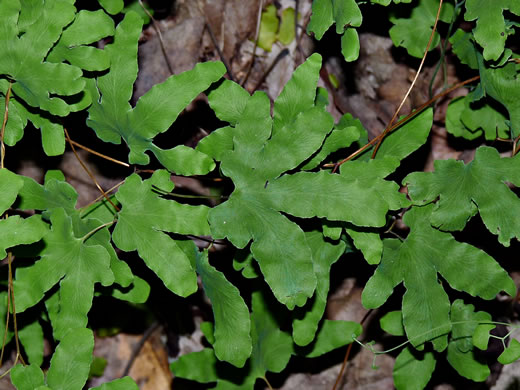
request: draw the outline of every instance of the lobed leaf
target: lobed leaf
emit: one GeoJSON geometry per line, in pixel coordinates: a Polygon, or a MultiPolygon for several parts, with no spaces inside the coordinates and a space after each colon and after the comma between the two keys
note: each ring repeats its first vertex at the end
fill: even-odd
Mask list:
{"type": "Polygon", "coordinates": [[[44,236],[45,247],[40,260],[30,267],[17,269],[14,289],[17,299],[17,311],[22,312],[38,303],[43,297],[55,284],[60,283],[60,311],[53,328],[55,336],[60,339],[66,334],[69,329],[83,327],[87,325],[87,314],[92,304],[95,283],[99,282],[106,287],[114,282],[114,277],[110,267],[110,256],[102,246],[85,244],[81,238],[76,238],[73,233],[71,218],[65,214],[64,209],[55,209],[51,216],[51,232],[44,236]]]}
{"type": "Polygon", "coordinates": [[[432,214],[430,220],[433,225],[441,229],[450,231],[463,229],[469,219],[479,212],[482,220],[490,232],[498,236],[499,243],[508,247],[512,237],[520,238],[520,220],[510,216],[520,214],[520,199],[507,187],[506,182],[520,187],[520,158],[501,158],[495,149],[488,147],[479,147],[476,152],[475,159],[466,165],[462,161],[448,160],[435,162],[435,172],[425,173],[413,173],[404,178],[403,183],[408,185],[408,194],[415,204],[424,204],[429,203],[439,197],[432,214]]]}
{"type": "Polygon", "coordinates": [[[304,354],[305,357],[311,358],[320,356],[333,350],[353,342],[362,332],[362,326],[358,323],[350,321],[337,321],[325,320],[322,325],[316,336],[316,340],[304,354]]]}
{"type": "MultiPolygon", "coordinates": [[[[422,57],[429,41],[438,10],[438,1],[434,0],[419,0],[418,4],[412,9],[410,14],[405,17],[391,16],[390,20],[394,25],[389,32],[390,37],[396,47],[404,47],[410,55],[418,58],[422,57]]],[[[450,3],[444,3],[439,17],[439,21],[450,22],[454,11],[454,6],[450,3]]],[[[436,48],[440,41],[439,35],[436,31],[429,49],[430,51],[436,48]]]]}
{"type": "Polygon", "coordinates": [[[362,300],[365,307],[374,308],[381,306],[391,294],[394,287],[403,282],[406,289],[402,302],[403,323],[408,339],[416,348],[426,341],[432,341],[435,349],[441,351],[447,346],[447,332],[452,328],[449,319],[450,306],[447,294],[437,280],[437,271],[454,289],[487,299],[491,299],[502,290],[514,295],[516,289],[513,282],[506,272],[488,255],[473,246],[455,241],[451,234],[442,232],[432,227],[429,222],[433,209],[433,205],[421,207],[414,207],[405,214],[404,221],[412,230],[404,242],[391,239],[384,240],[383,259],[363,291],[362,300]]]}
{"type": "Polygon", "coordinates": [[[197,280],[195,271],[191,264],[190,260],[179,245],[179,241],[169,237],[167,233],[209,235],[209,227],[207,221],[208,208],[204,206],[192,206],[180,204],[176,202],[162,198],[157,194],[156,189],[168,192],[172,190],[174,186],[170,179],[170,174],[164,170],[157,170],[150,179],[142,181],[140,177],[136,174],[129,176],[116,194],[117,200],[121,203],[122,207],[112,238],[117,247],[124,251],[137,251],[148,267],[155,272],[158,276],[171,291],[182,296],[188,296],[197,290],[197,280]]]}
{"type": "Polygon", "coordinates": [[[451,312],[451,320],[453,324],[451,339],[448,346],[447,359],[450,364],[459,374],[467,378],[478,382],[483,381],[489,376],[490,371],[484,360],[476,354],[472,344],[472,337],[476,329],[480,322],[490,322],[491,316],[485,312],[475,312],[473,305],[465,305],[462,300],[459,299],[453,302],[451,312]]]}
{"type": "Polygon", "coordinates": [[[481,54],[477,52],[477,60],[479,68],[481,86],[484,90],[484,94],[488,95],[497,101],[505,107],[509,114],[511,132],[514,138],[520,134],[520,101],[519,97],[520,79],[517,67],[514,63],[509,62],[504,66],[497,68],[490,68],[486,67],[481,54]]]}
{"type": "Polygon", "coordinates": [[[92,81],[87,85],[94,102],[90,108],[87,123],[103,141],[119,144],[122,138],[130,148],[129,163],[145,165],[149,163],[149,156],[144,152],[151,151],[166,168],[179,174],[186,175],[207,173],[214,168],[214,164],[210,158],[202,153],[182,145],[169,150],[162,150],[152,142],[154,137],[168,129],[183,109],[197,96],[225,74],[225,68],[222,63],[213,62],[199,64],[192,70],[172,76],[162,83],[156,85],[140,98],[133,109],[128,102],[132,95],[134,82],[137,75],[137,43],[143,21],[135,12],[128,12],[122,22],[117,26],[113,43],[104,48],[110,58],[111,64],[110,71],[97,79],[97,85],[92,81]]]}
{"type": "Polygon", "coordinates": [[[503,54],[506,38],[515,32],[509,29],[502,13],[507,10],[519,16],[520,16],[520,4],[514,0],[495,0],[492,4],[484,0],[469,0],[465,2],[466,11],[463,18],[467,21],[472,21],[476,20],[476,26],[473,30],[473,35],[476,41],[484,49],[483,55],[486,60],[496,60],[503,54]]]}
{"type": "Polygon", "coordinates": [[[75,15],[75,8],[70,2],[62,0],[41,2],[25,3],[23,11],[19,0],[14,0],[0,3],[0,44],[3,49],[3,54],[0,60],[0,74],[6,75],[13,80],[12,91],[18,98],[33,107],[38,107],[54,115],[65,116],[69,114],[71,108],[62,97],[76,94],[82,91],[85,85],[81,70],[74,66],[63,63],[53,63],[44,61],[45,56],[61,35],[63,28],[73,20],[75,15]],[[19,17],[22,22],[21,27],[17,24],[19,17]]]}

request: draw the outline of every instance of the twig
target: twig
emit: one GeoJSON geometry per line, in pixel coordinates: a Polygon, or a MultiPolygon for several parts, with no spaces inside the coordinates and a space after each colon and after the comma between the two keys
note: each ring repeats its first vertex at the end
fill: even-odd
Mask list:
{"type": "Polygon", "coordinates": [[[212,28],[204,15],[205,23],[205,25],[215,48],[220,58],[226,69],[228,75],[231,81],[235,81],[235,79],[232,72],[229,64],[223,54],[220,48],[215,36],[212,28]]]}
{"type": "Polygon", "coordinates": [[[138,343],[132,348],[132,353],[126,366],[121,376],[122,377],[127,376],[129,372],[139,353],[147,340],[150,338],[154,331],[160,327],[159,321],[155,321],[146,329],[138,343]]]}
{"type": "Polygon", "coordinates": [[[254,42],[254,47],[252,55],[252,58],[249,65],[248,70],[242,81],[240,83],[241,87],[245,85],[251,73],[256,57],[256,51],[258,44],[259,35],[263,5],[263,0],[260,0],[258,14],[257,19],[257,23],[254,42]]]}
{"type": "Polygon", "coordinates": [[[289,50],[286,48],[281,51],[273,61],[269,67],[255,86],[252,91],[249,91],[252,93],[259,89],[267,77],[274,68],[278,63],[279,61],[289,54],[289,50]]]}
{"type": "MultiPolygon", "coordinates": [[[[332,389],[332,390],[336,390],[343,376],[352,348],[352,347],[354,343],[354,339],[353,342],[349,344],[339,373],[335,383],[332,389]]],[[[360,323],[362,326],[366,320],[371,313],[372,313],[373,309],[370,309],[364,316],[360,323]]]]}
{"type": "MultiPolygon", "coordinates": [[[[421,112],[435,101],[442,97],[463,86],[481,78],[478,75],[464,81],[460,82],[444,91],[436,95],[424,103],[411,113],[407,115],[407,116],[388,128],[388,132],[393,131],[407,121],[421,112]]],[[[334,167],[332,173],[336,172],[341,165],[355,157],[367,149],[383,137],[384,133],[381,133],[380,135],[374,138],[365,145],[350,155],[346,158],[337,163],[333,164],[325,164],[321,167],[326,168],[334,167]]]]}
{"type": "Polygon", "coordinates": [[[151,20],[154,28],[158,36],[159,41],[161,49],[169,70],[170,74],[174,74],[173,68],[169,60],[169,58],[166,52],[161,32],[158,23],[150,12],[147,10],[142,2],[142,0],[138,0],[140,5],[144,11],[151,20]]]}
{"type": "Polygon", "coordinates": [[[382,136],[376,145],[372,154],[372,158],[374,158],[383,140],[386,135],[390,130],[392,124],[397,117],[401,109],[412,90],[418,78],[423,66],[430,47],[433,40],[440,14],[443,2],[443,0],[440,0],[438,9],[434,25],[426,48],[422,59],[413,81],[394,114],[387,127],[382,134],[382,136]]]}
{"type": "Polygon", "coordinates": [[[102,188],[95,177],[88,168],[83,162],[77,153],[74,146],[71,141],[70,137],[66,128],[64,126],[64,132],[68,142],[76,158],[82,167],[94,183],[98,189],[108,202],[113,206],[115,210],[120,211],[120,209],[112,202],[110,198],[107,194],[102,188]]]}
{"type": "Polygon", "coordinates": [[[90,153],[100,157],[107,160],[126,167],[130,167],[130,165],[129,164],[105,155],[87,147],[80,144],[73,140],[70,140],[70,144],[71,143],[80,148],[90,153]]]}

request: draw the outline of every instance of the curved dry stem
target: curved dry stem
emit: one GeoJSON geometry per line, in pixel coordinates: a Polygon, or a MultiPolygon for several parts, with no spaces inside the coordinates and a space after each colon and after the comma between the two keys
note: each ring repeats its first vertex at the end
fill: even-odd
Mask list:
{"type": "Polygon", "coordinates": [[[391,125],[397,117],[401,109],[405,102],[415,85],[421,71],[423,67],[426,57],[432,42],[436,31],[437,25],[442,7],[443,1],[444,0],[440,0],[438,9],[433,28],[426,48],[422,59],[413,81],[394,114],[387,127],[382,134],[382,135],[375,147],[373,152],[371,158],[375,158],[375,156],[385,136],[389,133],[391,125]]]}
{"type": "Polygon", "coordinates": [[[77,152],[74,146],[71,141],[70,137],[66,128],[64,126],[65,137],[66,135],[67,141],[68,141],[75,156],[82,167],[91,179],[101,193],[105,198],[112,206],[115,210],[120,211],[120,209],[112,202],[110,198],[107,194],[102,188],[95,177],[81,159],[77,153],[77,152]]]}

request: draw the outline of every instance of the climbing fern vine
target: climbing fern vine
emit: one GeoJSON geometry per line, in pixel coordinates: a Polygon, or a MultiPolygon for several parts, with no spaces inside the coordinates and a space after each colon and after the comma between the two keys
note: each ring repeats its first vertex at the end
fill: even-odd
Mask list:
{"type": "MultiPolygon", "coordinates": [[[[490,314],[475,309],[475,297],[489,301],[504,292],[514,298],[517,288],[506,270],[509,259],[497,259],[458,238],[470,220],[480,218],[499,245],[507,247],[520,238],[520,200],[513,189],[520,186],[520,159],[517,155],[520,132],[520,98],[519,57],[506,43],[518,28],[519,2],[512,0],[445,2],[438,14],[439,0],[313,1],[308,33],[321,41],[332,24],[341,36],[341,49],[346,61],[356,61],[359,51],[358,27],[374,13],[391,8],[389,37],[416,58],[449,42],[453,53],[472,77],[469,94],[452,100],[446,114],[446,130],[456,137],[489,143],[478,148],[473,161],[436,160],[434,172],[415,171],[396,183],[396,171],[427,142],[432,127],[435,100],[425,105],[377,140],[381,145],[371,158],[366,128],[348,112],[336,122],[329,112],[328,92],[318,85],[323,58],[313,53],[298,67],[273,103],[264,91],[251,94],[240,85],[225,78],[226,68],[220,61],[202,63],[151,88],[134,106],[130,103],[138,71],[137,52],[144,17],[125,7],[122,0],[100,0],[100,10],[77,10],[73,0],[0,0],[0,107],[2,152],[0,175],[0,258],[6,258],[0,301],[0,315],[17,321],[0,322],[0,335],[17,350],[16,365],[8,372],[16,389],[81,390],[88,379],[95,340],[87,318],[97,295],[137,304],[147,302],[150,282],[134,274],[124,256],[133,251],[171,293],[185,298],[202,289],[212,305],[213,321],[201,324],[208,348],[182,356],[170,365],[175,376],[205,383],[215,383],[218,389],[253,389],[258,378],[283,371],[293,355],[311,359],[354,342],[381,353],[360,341],[362,323],[324,319],[332,265],[362,258],[374,269],[363,290],[362,303],[366,308],[382,310],[381,329],[405,340],[395,362],[394,378],[397,389],[426,387],[438,360],[446,360],[461,375],[475,381],[485,381],[490,371],[477,352],[486,349],[495,324],[490,314]],[[79,209],[76,204],[78,193],[58,170],[48,170],[43,184],[19,174],[10,165],[9,150],[21,140],[29,123],[41,132],[41,147],[47,156],[62,156],[75,131],[65,125],[78,112],[101,141],[114,144],[126,143],[129,153],[125,164],[136,168],[112,194],[102,190],[101,200],[79,209]],[[169,130],[183,110],[203,92],[222,127],[212,132],[193,148],[182,145],[162,150],[153,138],[169,130]],[[232,184],[232,192],[215,205],[182,202],[173,195],[172,174],[198,177],[209,174],[232,184]],[[229,242],[238,252],[229,262],[239,273],[227,274],[212,261],[211,251],[195,246],[194,236],[229,242]],[[44,329],[51,329],[55,351],[44,373],[44,329]],[[384,304],[401,283],[400,310],[387,311],[384,304]],[[401,220],[410,230],[405,238],[390,234],[395,220],[401,220]],[[437,22],[451,27],[449,37],[432,30],[437,22]],[[498,139],[510,141],[508,150],[494,148],[498,139]],[[230,280],[251,279],[250,290],[230,280]],[[161,168],[148,168],[153,155],[161,168]],[[102,48],[94,43],[109,42],[102,48]]],[[[510,340],[498,360],[505,365],[520,358],[519,342],[510,340]]],[[[127,376],[95,388],[107,390],[138,388],[127,376]]]]}

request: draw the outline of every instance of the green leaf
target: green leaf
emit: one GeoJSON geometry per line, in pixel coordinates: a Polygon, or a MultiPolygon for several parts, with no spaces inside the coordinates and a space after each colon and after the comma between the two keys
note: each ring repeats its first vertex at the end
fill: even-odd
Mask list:
{"type": "Polygon", "coordinates": [[[18,364],[12,368],[10,372],[11,382],[15,386],[17,390],[34,390],[41,386],[45,385],[44,377],[44,373],[37,364],[33,364],[25,366],[21,364],[18,364]]]}
{"type": "Polygon", "coordinates": [[[383,244],[379,232],[372,228],[362,228],[354,226],[350,224],[345,224],[345,231],[352,239],[355,247],[361,251],[368,264],[379,264],[383,250],[383,244]]]}
{"type": "Polygon", "coordinates": [[[122,0],[98,0],[99,4],[110,14],[113,15],[120,13],[123,9],[124,5],[124,1],[122,0]]]}
{"type": "Polygon", "coordinates": [[[164,170],[157,170],[150,179],[142,181],[137,174],[130,175],[115,195],[122,206],[117,223],[112,235],[113,241],[119,249],[127,252],[136,250],[149,268],[154,271],[171,291],[182,296],[188,296],[197,290],[197,278],[189,258],[179,245],[179,241],[169,237],[167,232],[182,234],[209,235],[209,227],[207,222],[208,208],[204,206],[193,206],[180,204],[174,201],[165,199],[159,196],[156,189],[168,192],[172,190],[174,186],[170,179],[170,174],[164,170]]]}
{"type": "Polygon", "coordinates": [[[394,385],[399,390],[424,389],[428,383],[436,366],[436,360],[435,355],[431,352],[427,352],[421,353],[409,347],[405,347],[399,354],[395,361],[393,372],[394,385]]]}
{"type": "MultiPolygon", "coordinates": [[[[8,109],[8,120],[5,127],[4,134],[4,141],[6,145],[13,146],[22,139],[25,128],[27,124],[27,116],[25,115],[25,110],[15,98],[11,96],[8,109]]],[[[0,94],[0,117],[3,121],[5,110],[5,98],[0,94]]]]}
{"type": "Polygon", "coordinates": [[[497,101],[505,107],[508,111],[511,124],[511,130],[514,138],[520,134],[520,101],[519,97],[520,83],[520,78],[518,75],[516,64],[512,63],[508,63],[504,66],[499,68],[488,68],[485,66],[481,54],[477,53],[478,62],[482,88],[484,89],[484,93],[497,101]]]}
{"type": "Polygon", "coordinates": [[[266,51],[271,51],[272,46],[277,38],[277,33],[279,25],[279,20],[277,16],[277,11],[275,6],[271,4],[267,6],[265,10],[262,13],[259,32],[258,37],[258,46],[266,51]]]}
{"type": "Polygon", "coordinates": [[[250,331],[251,323],[249,317],[249,311],[240,294],[237,288],[228,281],[221,272],[218,271],[209,264],[207,250],[202,253],[197,255],[196,262],[196,266],[197,272],[200,276],[204,290],[211,302],[214,316],[215,323],[214,334],[215,340],[213,344],[216,356],[221,360],[225,360],[238,367],[243,367],[250,354],[252,349],[250,331]]]}
{"type": "Polygon", "coordinates": [[[472,338],[480,322],[486,323],[491,321],[491,314],[482,311],[478,312],[474,312],[474,306],[470,304],[466,304],[460,299],[458,299],[453,302],[450,316],[453,324],[450,343],[455,343],[459,351],[466,353],[473,350],[473,343],[472,338]]]}
{"type": "Polygon", "coordinates": [[[359,27],[362,22],[362,14],[355,0],[333,1],[335,0],[313,0],[311,18],[307,28],[307,31],[314,34],[317,40],[320,40],[332,24],[336,22],[336,32],[339,34],[343,34],[346,26],[359,27]]]}
{"type": "Polygon", "coordinates": [[[457,29],[455,33],[449,38],[449,41],[452,45],[452,50],[463,64],[468,65],[472,69],[478,69],[477,57],[476,56],[476,50],[472,38],[472,34],[468,33],[461,29],[457,29]]]}
{"type": "Polygon", "coordinates": [[[281,16],[281,20],[278,35],[278,39],[281,43],[285,45],[289,45],[295,38],[295,8],[290,7],[283,10],[281,16]]]}
{"type": "Polygon", "coordinates": [[[102,376],[108,363],[106,359],[102,357],[100,357],[94,356],[92,363],[90,367],[89,377],[98,377],[102,376]]]}
{"type": "Polygon", "coordinates": [[[26,325],[22,328],[18,330],[18,335],[20,341],[24,347],[25,352],[31,365],[34,364],[38,366],[41,366],[43,362],[44,344],[44,336],[42,327],[37,319],[32,322],[26,325]]]}
{"type": "Polygon", "coordinates": [[[33,107],[38,107],[54,115],[65,116],[69,114],[71,108],[62,97],[76,94],[82,91],[85,85],[81,70],[74,66],[63,63],[53,63],[44,61],[45,56],[60,37],[64,28],[75,18],[75,8],[70,2],[57,0],[53,1],[25,3],[23,11],[19,0],[14,0],[0,3],[0,46],[4,49],[0,61],[0,74],[6,75],[13,80],[12,91],[18,98],[33,107]],[[26,24],[21,32],[17,23],[19,16],[26,24]],[[22,16],[26,13],[32,13],[31,17],[26,19],[22,16]]]}
{"type": "Polygon", "coordinates": [[[177,360],[171,363],[170,368],[176,377],[184,378],[196,381],[202,383],[208,383],[215,382],[219,379],[217,371],[217,363],[218,361],[212,348],[206,348],[201,351],[195,352],[182,356],[177,360]]]}
{"type": "Polygon", "coordinates": [[[357,60],[359,56],[360,45],[359,38],[358,34],[356,29],[349,27],[345,31],[341,39],[341,43],[342,53],[345,59],[345,61],[350,62],[357,60]]]}
{"type": "MultiPolygon", "coordinates": [[[[249,93],[237,83],[229,80],[223,80],[223,82],[215,89],[208,94],[208,101],[215,114],[220,120],[229,122],[233,127],[238,122],[245,108],[250,97],[249,93]]],[[[211,133],[216,134],[217,132],[211,133]]]]}
{"type": "Polygon", "coordinates": [[[253,279],[259,277],[260,275],[256,266],[253,256],[248,249],[239,249],[233,259],[233,269],[237,271],[241,271],[243,276],[249,279],[253,279]]]}
{"type": "Polygon", "coordinates": [[[433,122],[433,109],[427,109],[425,110],[385,137],[377,153],[377,156],[390,156],[401,160],[408,156],[425,144],[428,138],[433,122]]]}
{"type": "Polygon", "coordinates": [[[435,171],[427,173],[413,173],[404,178],[403,183],[408,185],[408,192],[415,205],[429,203],[439,198],[431,217],[430,222],[441,229],[450,231],[463,229],[469,219],[479,212],[482,220],[490,232],[498,236],[499,242],[505,246],[509,246],[511,237],[520,238],[520,220],[510,216],[520,214],[520,200],[515,194],[505,183],[508,182],[520,187],[520,158],[501,158],[496,149],[488,147],[478,147],[474,160],[465,165],[462,161],[448,160],[434,162],[435,171]]]}
{"type": "MultiPolygon", "coordinates": [[[[410,55],[421,59],[430,38],[438,10],[439,2],[435,0],[419,0],[412,10],[410,14],[403,17],[391,16],[390,21],[395,25],[390,29],[389,34],[393,42],[396,47],[404,47],[410,55]]],[[[454,9],[453,4],[444,2],[439,19],[440,21],[449,22],[452,17],[454,9]]],[[[435,32],[431,45],[429,49],[430,51],[436,48],[440,41],[439,33],[435,32]]]]}
{"type": "Polygon", "coordinates": [[[91,389],[92,390],[139,390],[138,386],[137,385],[132,378],[128,377],[126,377],[114,380],[91,389]]]}
{"type": "Polygon", "coordinates": [[[56,283],[60,282],[60,311],[56,323],[53,323],[53,328],[56,338],[61,339],[70,328],[84,327],[87,323],[87,315],[92,304],[95,283],[99,282],[106,287],[114,282],[114,277],[110,267],[110,256],[102,246],[96,245],[89,245],[80,238],[76,238],[73,233],[71,218],[65,214],[63,209],[57,208],[51,214],[52,229],[44,238],[45,247],[40,260],[30,267],[17,269],[14,289],[17,300],[17,311],[22,312],[40,301],[46,292],[52,288],[56,283]]]}
{"type": "Polygon", "coordinates": [[[476,26],[473,31],[473,35],[475,39],[484,49],[483,53],[485,60],[497,60],[503,52],[506,39],[509,35],[513,33],[506,25],[503,14],[505,10],[520,16],[520,4],[515,0],[495,0],[492,4],[484,0],[467,0],[465,3],[466,11],[463,18],[467,21],[472,21],[476,20],[476,26]]]}
{"type": "Polygon", "coordinates": [[[217,238],[228,238],[237,248],[244,248],[252,239],[251,252],[277,299],[291,309],[295,306],[302,306],[314,291],[315,277],[311,260],[311,252],[300,228],[284,216],[280,212],[303,218],[321,217],[336,221],[347,221],[364,226],[383,226],[386,222],[385,216],[388,210],[398,209],[408,204],[404,195],[399,193],[397,184],[382,180],[399,166],[398,159],[388,158],[366,162],[350,162],[342,166],[340,176],[324,172],[297,172],[293,174],[281,175],[287,171],[296,168],[320,148],[332,126],[332,117],[321,108],[314,106],[320,58],[314,55],[299,67],[276,101],[274,107],[274,121],[269,117],[270,105],[266,96],[258,92],[250,98],[234,130],[233,149],[222,153],[221,172],[233,180],[235,189],[228,201],[211,210],[209,216],[213,236],[217,238]],[[378,188],[368,194],[365,188],[378,188]],[[295,139],[299,139],[297,147],[293,147],[295,139]],[[332,188],[325,193],[322,188],[332,188]]]}
{"type": "Polygon", "coordinates": [[[317,167],[326,157],[340,149],[349,147],[351,144],[359,139],[361,135],[358,128],[354,126],[338,127],[339,123],[328,136],[319,151],[306,163],[302,166],[302,170],[311,170],[317,167]]]}
{"type": "Polygon", "coordinates": [[[478,358],[473,350],[465,353],[458,349],[455,343],[450,343],[448,347],[447,358],[448,361],[457,372],[461,375],[476,382],[482,382],[486,380],[490,373],[490,370],[483,360],[478,358]]]}
{"type": "Polygon", "coordinates": [[[65,29],[61,37],[49,54],[47,58],[48,61],[57,63],[66,61],[87,71],[101,71],[107,69],[110,64],[110,60],[107,54],[102,50],[87,45],[98,41],[106,37],[114,35],[114,22],[106,13],[101,10],[93,11],[82,10],[76,14],[75,21],[65,29]]]}
{"type": "MultiPolygon", "coordinates": [[[[0,214],[3,214],[14,202],[20,190],[24,184],[22,178],[14,173],[3,167],[0,171],[0,192],[2,193],[2,197],[0,199],[0,214]]],[[[5,257],[5,253],[2,257],[5,257]]]]}
{"type": "Polygon", "coordinates": [[[455,289],[486,299],[492,299],[502,290],[514,295],[516,289],[514,283],[505,271],[486,253],[470,245],[455,241],[451,234],[442,232],[432,227],[429,222],[434,205],[421,207],[414,207],[405,214],[404,221],[411,231],[404,242],[393,239],[384,240],[383,258],[375,273],[367,283],[362,295],[363,305],[368,308],[375,308],[381,306],[391,294],[394,287],[403,281],[406,289],[402,303],[403,322],[407,337],[416,348],[426,341],[432,341],[436,350],[441,351],[446,347],[447,341],[446,333],[452,328],[449,319],[450,304],[446,293],[438,281],[437,272],[455,289]]]}
{"type": "Polygon", "coordinates": [[[166,168],[181,175],[204,174],[214,169],[214,163],[210,158],[202,153],[182,145],[168,150],[162,150],[152,142],[155,136],[166,131],[190,102],[226,72],[222,63],[214,62],[199,64],[192,70],[168,78],[165,82],[156,85],[140,98],[133,109],[129,103],[133,90],[133,84],[137,75],[137,45],[142,25],[142,19],[133,12],[128,12],[122,22],[117,26],[113,43],[103,49],[108,53],[111,63],[110,71],[97,79],[97,84],[91,80],[87,86],[93,98],[93,103],[89,110],[88,126],[95,130],[98,137],[104,141],[119,144],[122,138],[130,147],[129,163],[145,165],[149,163],[149,156],[144,152],[151,151],[166,168]]]}
{"type": "Polygon", "coordinates": [[[493,324],[478,324],[474,331],[472,339],[473,345],[481,350],[487,350],[490,336],[490,331],[494,329],[497,326],[493,324]]]}
{"type": "Polygon", "coordinates": [[[316,292],[314,297],[308,305],[309,306],[302,309],[303,312],[301,317],[297,315],[293,321],[293,338],[295,343],[300,346],[308,345],[314,338],[320,321],[325,311],[330,283],[330,268],[339,258],[344,252],[346,246],[344,242],[332,243],[326,240],[319,231],[305,233],[307,243],[311,249],[314,270],[317,280],[316,292]]]}
{"type": "Polygon", "coordinates": [[[516,339],[512,338],[508,346],[502,353],[498,358],[498,362],[505,365],[505,364],[509,364],[514,362],[520,359],[520,342],[516,339]]]}
{"type": "Polygon", "coordinates": [[[396,311],[392,311],[387,313],[380,319],[380,323],[381,329],[390,334],[394,336],[405,336],[405,331],[403,326],[402,313],[399,309],[396,311]]]}
{"type": "Polygon", "coordinates": [[[94,338],[91,330],[84,328],[70,330],[63,338],[56,350],[51,360],[51,364],[47,376],[47,385],[54,390],[82,390],[88,378],[94,345],[94,338]]]}
{"type": "Polygon", "coordinates": [[[268,301],[264,293],[257,291],[252,294],[251,334],[253,345],[250,364],[251,370],[249,377],[259,378],[264,377],[267,371],[278,373],[282,371],[288,363],[293,352],[293,344],[291,336],[280,329],[280,315],[278,315],[276,303],[268,301]]]}
{"type": "Polygon", "coordinates": [[[30,244],[39,241],[47,232],[47,225],[42,221],[40,216],[35,215],[23,220],[20,216],[12,216],[6,219],[0,220],[0,258],[4,259],[7,256],[6,249],[17,245],[30,244]]]}
{"type": "Polygon", "coordinates": [[[325,320],[317,334],[315,342],[310,345],[310,349],[304,353],[304,356],[311,358],[320,356],[342,346],[352,343],[354,339],[360,335],[362,331],[362,327],[359,323],[348,321],[337,321],[325,320]]]}

